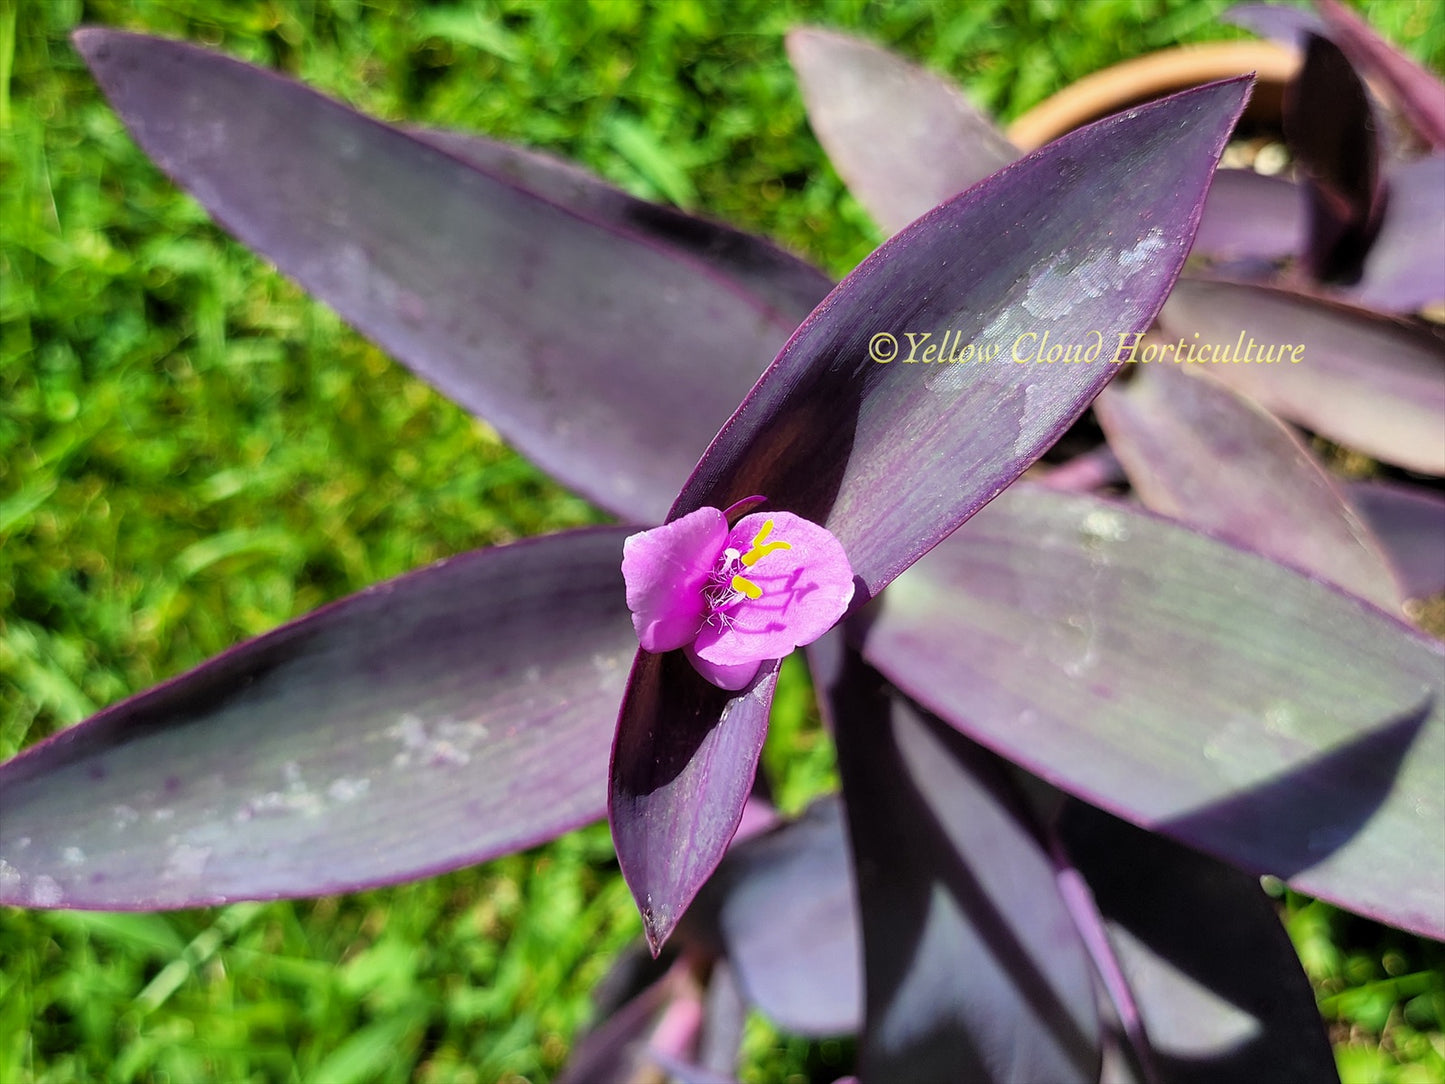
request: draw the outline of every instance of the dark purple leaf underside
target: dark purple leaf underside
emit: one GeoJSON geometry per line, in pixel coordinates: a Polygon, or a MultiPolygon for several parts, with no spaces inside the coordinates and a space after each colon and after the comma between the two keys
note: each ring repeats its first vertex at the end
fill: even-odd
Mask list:
{"type": "Polygon", "coordinates": [[[1419,134],[1438,149],[1445,149],[1445,88],[1439,79],[1382,38],[1359,17],[1334,0],[1316,0],[1317,13],[1283,4],[1251,3],[1237,5],[1226,12],[1223,19],[1288,45],[1303,46],[1306,37],[1311,34],[1330,37],[1345,53],[1355,67],[1367,77],[1378,78],[1388,86],[1396,103],[1419,134]]]}
{"type": "Polygon", "coordinates": [[[1365,86],[1341,50],[1327,38],[1307,34],[1303,64],[1286,89],[1283,120],[1285,135],[1303,178],[1310,219],[1303,259],[1305,268],[1319,281],[1351,283],[1358,281],[1366,254],[1380,228],[1386,195],[1379,128],[1365,86]]]}
{"type": "MultiPolygon", "coordinates": [[[[544,158],[515,169],[496,162],[486,168],[349,109],[285,78],[189,45],[108,30],[85,29],[74,40],[141,147],[225,227],[439,389],[492,423],[532,460],[603,506],[630,518],[658,521],[712,435],[807,311],[805,273],[795,266],[780,275],[794,288],[758,294],[758,279],[730,272],[754,243],[733,232],[697,224],[732,256],[715,262],[702,253],[712,241],[672,243],[686,228],[676,213],[649,220],[633,200],[598,195],[598,181],[574,187],[575,203],[554,202],[568,186],[560,176],[540,195],[525,186],[546,172],[544,158]]],[[[764,266],[780,266],[777,250],[758,242],[756,256],[764,266]]]]}
{"type": "MultiPolygon", "coordinates": [[[[809,317],[711,445],[668,516],[673,519],[705,505],[723,509],[752,494],[833,530],[849,555],[861,599],[875,593],[1020,474],[1078,417],[1117,368],[1110,360],[1119,339],[1148,327],[1183,264],[1217,157],[1247,95],[1247,78],[1191,91],[1081,129],[1016,163],[914,223],[868,258],[809,317]],[[954,343],[960,360],[876,360],[883,334],[908,348],[910,334],[954,343]],[[1046,353],[1050,344],[1073,349],[1077,364],[1018,363],[1016,351],[1046,353]],[[968,361],[964,345],[998,352],[968,361]],[[1082,360],[1091,345],[1103,356],[1082,360]]],[[[740,815],[766,726],[771,680],[728,701],[680,660],[671,670],[640,657],[622,709],[614,752],[610,814],[621,866],[656,947],[720,858],[740,815]],[[669,743],[665,770],[653,758],[659,734],[669,743]]]]}
{"type": "Polygon", "coordinates": [[[1304,1084],[1337,1080],[1332,1051],[1299,958],[1257,879],[1080,803],[1071,802],[1060,822],[1061,837],[1076,868],[1085,876],[1138,1011],[1149,1048],[1145,1057],[1162,1084],[1211,1084],[1227,1080],[1304,1084]]]}
{"type": "Polygon", "coordinates": [[[684,925],[726,953],[746,998],[779,1026],[802,1035],[823,1036],[857,1033],[863,1022],[863,991],[857,906],[841,804],[834,796],[817,801],[794,822],[732,848],[702,892],[684,925]]]}
{"type": "Polygon", "coordinates": [[[1445,337],[1438,330],[1412,325],[1363,310],[1337,305],[1265,287],[1187,278],[1179,281],[1159,318],[1169,340],[1182,340],[1200,357],[1205,346],[1217,360],[1197,366],[1280,416],[1378,458],[1421,472],[1445,475],[1445,337]]]}
{"type": "Polygon", "coordinates": [[[1445,87],[1438,78],[1378,35],[1366,23],[1336,0],[1317,0],[1317,6],[1329,34],[1366,74],[1375,74],[1390,87],[1401,110],[1418,132],[1437,149],[1445,149],[1445,87]]]}
{"type": "Polygon", "coordinates": [[[426,877],[529,846],[600,817],[605,807],[603,764],[635,639],[625,608],[619,566],[623,530],[607,528],[557,535],[458,557],[374,587],[225,653],[195,670],[111,708],[0,765],[0,902],[27,906],[125,910],[186,907],[234,900],[318,895],[426,877]]]}
{"type": "Polygon", "coordinates": [[[1423,487],[1374,481],[1359,481],[1347,484],[1347,496],[1380,541],[1389,557],[1406,597],[1420,599],[1445,591],[1445,499],[1438,493],[1423,487]]]}
{"type": "Polygon", "coordinates": [[[1109,386],[1095,403],[1095,412],[1115,453],[1124,465],[1134,491],[1147,508],[1322,577],[1388,610],[1396,610],[1402,598],[1388,561],[1366,527],[1301,441],[1282,422],[1222,385],[1171,366],[1137,366],[1133,381],[1109,386]]]}
{"type": "Polygon", "coordinates": [[[1021,152],[952,83],[873,44],[845,34],[817,28],[799,28],[787,34],[788,53],[802,91],[811,127],[853,194],[887,233],[895,233],[924,213],[1018,158],[1021,152]]]}
{"type": "Polygon", "coordinates": [[[969,735],[1082,799],[1254,872],[1279,874],[1301,890],[1430,937],[1445,934],[1445,648],[1367,604],[1282,566],[1152,516],[1095,499],[1016,487],[911,570],[881,600],[863,645],[865,656],[897,686],[969,735]]]}
{"type": "Polygon", "coordinates": [[[860,1058],[863,1079],[886,1081],[1095,1081],[1099,1065],[1099,1026],[1090,963],[1058,889],[1055,872],[998,759],[887,691],[881,677],[848,650],[819,668],[836,739],[861,909],[867,1002],[860,1058]]]}

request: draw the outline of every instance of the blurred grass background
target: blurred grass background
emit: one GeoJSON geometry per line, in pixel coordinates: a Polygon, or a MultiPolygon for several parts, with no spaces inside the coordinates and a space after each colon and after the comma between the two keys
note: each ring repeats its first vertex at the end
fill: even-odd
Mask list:
{"type": "MultiPolygon", "coordinates": [[[[504,447],[494,433],[415,380],[221,232],[138,153],[67,41],[70,29],[87,22],[184,37],[284,71],[383,118],[472,129],[565,155],[641,196],[676,203],[775,238],[841,276],[880,239],[810,136],[781,35],[803,21],[855,29],[954,76],[985,106],[1009,119],[1073,79],[1115,61],[1178,42],[1242,36],[1214,22],[1226,0],[973,0],[969,3],[634,2],[472,3],[0,0],[0,757],[320,604],[445,555],[602,518],[504,447]]],[[[344,897],[153,915],[99,915],[0,910],[0,1081],[547,1081],[588,1013],[587,991],[639,926],[601,825],[530,853],[414,885],[344,897]]],[[[1445,957],[1439,948],[1288,895],[1283,910],[1333,1028],[1346,1081],[1445,1082],[1445,957]]],[[[791,667],[765,760],[790,811],[833,783],[831,750],[809,713],[805,677],[791,667]]],[[[796,1080],[840,1057],[837,1045],[789,1041],[757,1019],[748,1028],[746,1081],[796,1080]]],[[[1434,0],[1375,0],[1364,7],[1374,24],[1438,70],[1445,62],[1445,19],[1434,0]]]]}

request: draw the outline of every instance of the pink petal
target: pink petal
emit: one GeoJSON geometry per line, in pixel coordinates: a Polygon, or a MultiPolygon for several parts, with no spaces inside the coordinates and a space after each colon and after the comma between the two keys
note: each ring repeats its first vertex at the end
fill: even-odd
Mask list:
{"type": "Polygon", "coordinates": [[[769,553],[743,574],[763,591],[760,599],[744,601],[729,613],[727,622],[707,625],[696,637],[695,650],[699,660],[725,667],[784,657],[797,647],[813,642],[840,620],[853,596],[853,572],[840,543],[827,529],[787,512],[748,514],[731,530],[725,545],[745,553],[768,519],[775,521],[769,540],[786,541],[792,548],[769,553]]]}
{"type": "Polygon", "coordinates": [[[708,576],[723,549],[728,529],[722,511],[706,506],[663,526],[630,536],[624,541],[622,570],[626,584],[626,599],[642,649],[656,653],[674,650],[692,642],[700,627],[707,609],[702,592],[708,576]]]}
{"type": "Polygon", "coordinates": [[[700,675],[712,684],[727,691],[736,691],[744,688],[752,682],[762,664],[761,659],[734,665],[716,664],[700,658],[696,653],[693,647],[690,643],[684,649],[686,656],[700,675]]]}

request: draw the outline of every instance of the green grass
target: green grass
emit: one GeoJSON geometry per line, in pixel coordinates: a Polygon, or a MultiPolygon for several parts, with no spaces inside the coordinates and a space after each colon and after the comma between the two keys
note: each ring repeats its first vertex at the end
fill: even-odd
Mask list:
{"type": "MultiPolygon", "coordinates": [[[[283,70],[380,117],[475,129],[568,156],[638,194],[692,207],[779,240],[841,275],[879,239],[810,136],[780,34],[801,21],[853,27],[956,76],[986,106],[1009,118],[1076,77],[1133,54],[1185,40],[1237,36],[1212,22],[1224,2],[977,0],[974,4],[512,3],[423,7],[418,3],[0,0],[0,757],[317,605],[445,555],[602,518],[507,449],[491,431],[419,383],[217,229],[136,150],[66,40],[85,21],[185,37],[283,70]]],[[[338,898],[155,915],[0,912],[0,1081],[541,1081],[554,1075],[587,1011],[587,989],[639,927],[601,827],[597,827],[533,852],[414,885],[338,898]]],[[[1353,1080],[1445,1081],[1445,961],[1439,949],[1290,897],[1285,910],[1353,1080]]],[[[834,781],[830,746],[807,715],[805,677],[786,684],[765,762],[788,809],[834,781]]],[[[1427,2],[1379,2],[1370,17],[1431,64],[1445,63],[1445,23],[1427,2]]],[[[835,1054],[780,1037],[756,1020],[748,1029],[749,1081],[780,1081],[835,1054]]]]}

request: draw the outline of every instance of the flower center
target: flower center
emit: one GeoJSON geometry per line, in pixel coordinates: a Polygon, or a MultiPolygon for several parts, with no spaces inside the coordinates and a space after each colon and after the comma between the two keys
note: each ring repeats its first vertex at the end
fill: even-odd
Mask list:
{"type": "Polygon", "coordinates": [[[728,612],[745,599],[756,600],[762,596],[762,589],[742,574],[743,570],[750,569],[771,552],[792,549],[788,541],[768,541],[775,522],[769,518],[754,537],[748,550],[743,553],[733,547],[726,548],[711,573],[703,594],[709,609],[707,621],[726,624],[728,612]]]}

